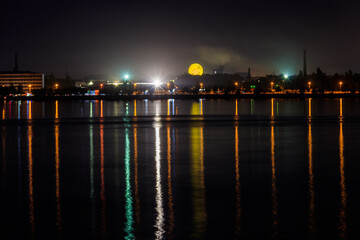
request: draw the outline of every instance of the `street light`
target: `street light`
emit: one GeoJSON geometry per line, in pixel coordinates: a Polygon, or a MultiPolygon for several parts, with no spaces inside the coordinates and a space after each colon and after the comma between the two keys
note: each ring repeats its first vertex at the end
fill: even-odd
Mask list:
{"type": "Polygon", "coordinates": [[[31,84],[28,85],[29,91],[30,94],[31,92],[31,84]]]}
{"type": "Polygon", "coordinates": [[[341,81],[339,82],[340,88],[340,93],[341,91],[343,82],[341,81]]]}
{"type": "Polygon", "coordinates": [[[200,83],[200,87],[202,90],[203,87],[203,83],[200,83]]]}
{"type": "Polygon", "coordinates": [[[100,86],[101,90],[103,87],[103,83],[101,83],[100,86]]]}
{"type": "Polygon", "coordinates": [[[57,90],[59,85],[57,83],[56,82],[55,87],[57,90]]]}
{"type": "Polygon", "coordinates": [[[271,82],[271,91],[273,91],[273,88],[274,82],[271,82]]]}
{"type": "Polygon", "coordinates": [[[160,80],[156,79],[153,84],[154,84],[155,88],[160,87],[162,83],[161,82],[160,80]]]}
{"type": "Polygon", "coordinates": [[[311,82],[309,81],[308,83],[309,87],[309,92],[310,90],[311,82]]]}

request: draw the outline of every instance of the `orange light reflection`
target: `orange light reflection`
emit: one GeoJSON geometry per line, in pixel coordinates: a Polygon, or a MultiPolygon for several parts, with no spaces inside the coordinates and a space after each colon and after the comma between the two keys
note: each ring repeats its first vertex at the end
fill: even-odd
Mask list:
{"type": "MultiPolygon", "coordinates": [[[[102,236],[105,237],[106,233],[106,204],[105,189],[104,170],[104,126],[102,123],[100,126],[100,179],[101,183],[100,196],[102,204],[101,218],[102,222],[102,236]]],[[[102,99],[101,101],[101,107],[102,105],[102,99]]]]}
{"type": "Polygon", "coordinates": [[[28,101],[28,119],[30,119],[31,121],[32,117],[32,107],[31,109],[32,105],[32,101],[28,101]]]}
{"type": "Polygon", "coordinates": [[[58,111],[58,101],[55,101],[55,118],[58,119],[59,118],[58,111]]]}
{"type": "Polygon", "coordinates": [[[239,143],[238,126],[235,126],[235,162],[236,182],[235,186],[236,196],[236,236],[239,236],[241,232],[241,207],[240,203],[241,197],[240,199],[241,189],[240,181],[239,164],[239,143]]]}
{"type": "Polygon", "coordinates": [[[56,125],[55,128],[55,167],[56,187],[56,222],[57,230],[61,232],[62,226],[61,208],[60,193],[60,178],[59,169],[60,165],[59,146],[59,125],[56,125]]]}
{"type": "Polygon", "coordinates": [[[236,99],[235,106],[235,116],[238,116],[238,99],[236,99]]]}
{"type": "Polygon", "coordinates": [[[271,155],[272,175],[272,204],[273,224],[273,233],[272,237],[275,239],[277,239],[278,233],[278,218],[277,195],[276,176],[275,156],[275,140],[274,127],[272,124],[271,129],[271,155]]]}
{"type": "Polygon", "coordinates": [[[339,108],[340,106],[339,114],[342,119],[343,115],[343,100],[344,99],[340,98],[340,104],[339,108]]]}
{"type": "MultiPolygon", "coordinates": [[[[139,195],[138,176],[138,153],[137,134],[137,128],[134,128],[134,168],[135,174],[134,172],[135,182],[135,208],[136,222],[139,227],[140,221],[140,202],[139,195]]],[[[136,99],[135,101],[135,107],[136,105],[136,99]]]]}
{"type": "Polygon", "coordinates": [[[309,161],[308,165],[309,177],[309,197],[310,195],[309,204],[309,214],[308,225],[309,233],[311,234],[315,232],[315,221],[314,217],[315,203],[314,179],[313,168],[313,155],[312,150],[313,152],[312,137],[312,126],[310,122],[309,121],[308,130],[308,155],[309,161]]]}
{"type": "Polygon", "coordinates": [[[174,212],[173,205],[174,207],[172,190],[171,173],[171,144],[170,131],[170,127],[167,127],[167,154],[168,174],[168,201],[169,221],[168,239],[173,239],[174,221],[174,212]]]}
{"type": "Polygon", "coordinates": [[[6,102],[5,100],[3,104],[2,115],[2,116],[3,121],[6,117],[6,102]]]}
{"type": "Polygon", "coordinates": [[[34,203],[33,184],[33,161],[32,144],[33,134],[32,127],[31,124],[28,128],[28,155],[29,163],[28,168],[29,188],[29,216],[30,230],[32,235],[34,235],[35,231],[35,224],[34,207],[34,203]]]}
{"type": "Polygon", "coordinates": [[[168,99],[167,102],[167,116],[170,116],[170,99],[168,99]]]}
{"type": "Polygon", "coordinates": [[[104,113],[103,110],[103,100],[101,100],[100,103],[100,116],[102,119],[104,115],[102,114],[104,113]]]}
{"type": "Polygon", "coordinates": [[[341,198],[339,215],[340,227],[339,225],[340,235],[341,239],[346,239],[347,226],[346,221],[346,213],[347,201],[345,171],[345,167],[344,148],[344,144],[343,127],[343,123],[344,122],[340,121],[339,143],[339,148],[340,168],[340,180],[341,198]]]}

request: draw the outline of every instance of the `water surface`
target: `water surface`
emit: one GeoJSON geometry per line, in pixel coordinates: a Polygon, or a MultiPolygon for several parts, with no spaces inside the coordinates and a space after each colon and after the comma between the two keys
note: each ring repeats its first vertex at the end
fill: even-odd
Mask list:
{"type": "Polygon", "coordinates": [[[325,99],[209,100],[70,101],[41,102],[31,101],[7,101],[0,104],[2,111],[0,146],[1,172],[1,228],[0,236],[5,239],[30,238],[134,239],[313,239],[319,238],[338,239],[354,239],[358,238],[357,217],[360,212],[359,168],[360,104],[359,99],[325,99]]]}

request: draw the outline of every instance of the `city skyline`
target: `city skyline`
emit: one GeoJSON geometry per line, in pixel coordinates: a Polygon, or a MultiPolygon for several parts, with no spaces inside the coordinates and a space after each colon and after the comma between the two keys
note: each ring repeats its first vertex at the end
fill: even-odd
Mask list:
{"type": "Polygon", "coordinates": [[[32,3],[21,1],[5,4],[6,12],[1,16],[4,36],[1,40],[0,67],[1,71],[11,70],[13,66],[13,54],[17,52],[19,56],[19,69],[56,74],[63,77],[67,71],[73,78],[81,78],[89,74],[102,74],[119,75],[125,72],[132,72],[135,78],[146,78],[155,74],[168,75],[177,75],[186,72],[190,64],[198,61],[204,68],[204,73],[210,73],[220,65],[224,65],[227,73],[246,72],[250,66],[254,75],[278,74],[282,73],[297,74],[302,68],[302,53],[305,48],[308,52],[308,73],[315,72],[317,67],[330,74],[337,72],[341,73],[351,69],[355,72],[360,71],[356,63],[360,60],[356,43],[360,36],[360,32],[357,27],[359,22],[354,11],[360,3],[352,3],[329,1],[325,6],[322,2],[296,1],[290,5],[283,1],[272,2],[258,1],[245,1],[241,3],[229,1],[213,5],[202,2],[180,2],[171,4],[163,2],[139,4],[110,1],[105,4],[93,2],[72,2],[66,1],[51,3],[40,1],[32,3]]]}

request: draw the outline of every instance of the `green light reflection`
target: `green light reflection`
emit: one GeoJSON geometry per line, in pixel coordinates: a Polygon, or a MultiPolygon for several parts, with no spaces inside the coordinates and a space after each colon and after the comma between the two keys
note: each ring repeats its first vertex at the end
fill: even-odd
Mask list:
{"type": "Polygon", "coordinates": [[[125,182],[126,186],[125,193],[125,213],[126,221],[124,230],[126,234],[125,239],[134,239],[135,237],[133,233],[133,226],[134,222],[133,213],[133,200],[131,192],[131,188],[130,159],[130,152],[131,154],[130,145],[129,134],[129,130],[127,127],[125,130],[125,182]]]}

